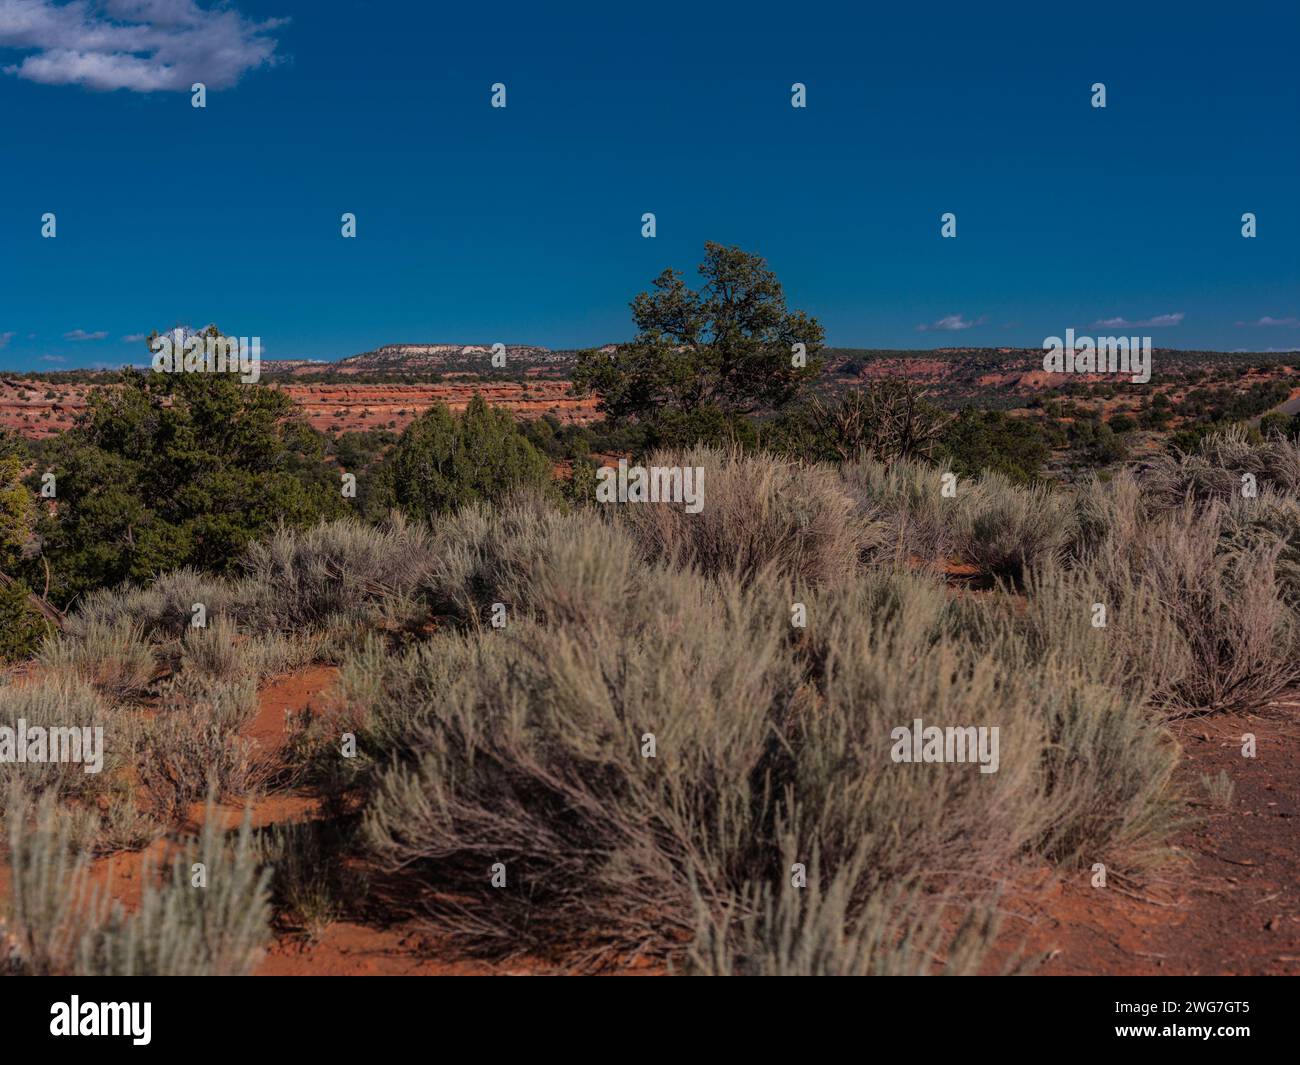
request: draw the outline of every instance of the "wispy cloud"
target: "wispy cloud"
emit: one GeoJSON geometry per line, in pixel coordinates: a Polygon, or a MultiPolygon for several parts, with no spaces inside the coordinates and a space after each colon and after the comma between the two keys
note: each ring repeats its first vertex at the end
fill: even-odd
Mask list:
{"type": "Polygon", "coordinates": [[[1234,324],[1238,326],[1259,327],[1281,327],[1300,328],[1300,318],[1293,316],[1276,318],[1269,316],[1264,316],[1251,322],[1239,321],[1234,324]]]}
{"type": "Polygon", "coordinates": [[[0,349],[2,349],[8,345],[17,334],[13,331],[8,331],[6,332],[0,333],[0,349]]]}
{"type": "Polygon", "coordinates": [[[941,318],[933,323],[925,324],[920,324],[916,326],[917,331],[962,331],[983,323],[986,320],[982,317],[973,321],[967,320],[960,314],[952,314],[941,318]]]}
{"type": "Polygon", "coordinates": [[[123,342],[136,343],[142,342],[147,339],[146,334],[139,333],[125,335],[121,338],[123,342]]]}
{"type": "Polygon", "coordinates": [[[63,339],[70,341],[97,341],[105,339],[108,335],[107,331],[100,331],[88,332],[79,328],[63,334],[63,339]]]}
{"type": "Polygon", "coordinates": [[[215,9],[204,9],[194,0],[105,0],[93,3],[82,0],[61,4],[48,0],[0,0],[0,47],[32,52],[19,63],[4,67],[5,72],[31,81],[53,85],[77,85],[103,91],[122,89],[140,92],[189,91],[195,81],[217,89],[233,86],[243,74],[258,67],[274,65],[277,42],[268,34],[286,22],[282,18],[255,22],[224,4],[215,9]]]}
{"type": "Polygon", "coordinates": [[[59,355],[47,354],[40,356],[40,361],[51,363],[60,364],[66,361],[64,357],[59,355]]]}
{"type": "Polygon", "coordinates": [[[1099,320],[1092,323],[1092,328],[1112,328],[1117,329],[1170,327],[1180,325],[1185,317],[1184,311],[1175,313],[1163,314],[1140,320],[1130,320],[1120,317],[1099,320]]]}

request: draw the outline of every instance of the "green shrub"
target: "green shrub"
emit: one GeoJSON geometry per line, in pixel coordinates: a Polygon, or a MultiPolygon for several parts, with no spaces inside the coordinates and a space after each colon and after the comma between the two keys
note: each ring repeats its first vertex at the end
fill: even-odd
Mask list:
{"type": "Polygon", "coordinates": [[[938,453],[941,459],[963,478],[971,478],[987,471],[996,472],[1020,484],[1032,484],[1039,478],[1043,466],[1050,455],[1049,444],[1041,427],[1025,417],[1016,417],[1001,411],[982,411],[966,408],[945,426],[940,441],[938,453]]]}
{"type": "Polygon", "coordinates": [[[0,584],[0,665],[31,656],[50,631],[50,627],[40,613],[29,604],[29,589],[21,581],[8,585],[0,584]]]}
{"type": "Polygon", "coordinates": [[[345,512],[336,477],[324,462],[323,438],[303,425],[288,394],[272,387],[246,385],[228,375],[143,373],[127,369],[112,388],[95,389],[75,428],[54,438],[43,466],[57,477],[59,507],[43,514],[38,532],[54,578],[51,596],[64,605],[96,589],[131,581],[141,583],[179,564],[211,572],[233,572],[247,545],[283,523],[300,526],[345,512]]]}
{"type": "Polygon", "coordinates": [[[443,404],[435,405],[406,428],[379,470],[375,497],[381,505],[398,507],[411,517],[426,520],[472,503],[493,501],[525,486],[544,488],[550,485],[550,462],[530,442],[507,411],[491,408],[477,392],[462,415],[456,418],[443,404]]]}

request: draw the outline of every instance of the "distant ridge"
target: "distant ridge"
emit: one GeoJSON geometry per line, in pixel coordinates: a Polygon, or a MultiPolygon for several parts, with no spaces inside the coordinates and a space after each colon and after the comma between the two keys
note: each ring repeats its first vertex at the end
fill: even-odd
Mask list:
{"type": "MultiPolygon", "coordinates": [[[[332,365],[340,372],[399,372],[416,373],[432,371],[477,371],[491,367],[494,344],[461,344],[435,343],[431,344],[387,344],[373,350],[346,357],[332,365]]],[[[576,350],[553,350],[540,345],[504,344],[507,368],[542,367],[562,368],[573,364],[576,350]]]]}

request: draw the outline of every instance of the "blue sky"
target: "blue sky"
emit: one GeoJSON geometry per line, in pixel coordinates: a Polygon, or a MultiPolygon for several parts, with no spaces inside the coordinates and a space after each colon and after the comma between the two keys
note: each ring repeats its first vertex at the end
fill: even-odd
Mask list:
{"type": "Polygon", "coordinates": [[[1300,347],[1300,95],[1294,66],[1300,4],[675,4],[450,4],[261,0],[119,0],[69,5],[41,0],[0,0],[0,369],[57,369],[142,359],[140,334],[184,322],[262,338],[266,357],[336,358],[392,342],[498,342],[577,347],[630,337],[629,299],[665,267],[694,268],[708,239],[761,252],[784,281],[791,304],[820,317],[831,344],[868,347],[1033,346],[1062,331],[1149,333],[1158,346],[1264,350],[1300,347]],[[206,110],[190,107],[192,81],[210,85],[206,110]],[[940,214],[957,214],[958,239],[940,239],[940,214]],[[357,214],[358,239],[340,238],[342,212],[357,214]],[[807,109],[789,106],[793,82],[807,84],[807,109]],[[41,214],[56,213],[58,237],[40,238],[41,214]],[[489,107],[492,83],[506,83],[508,107],[489,107]],[[1240,216],[1255,212],[1259,236],[1242,239],[1240,216]],[[1107,108],[1090,107],[1090,86],[1106,83],[1107,108]],[[656,213],[657,237],[641,238],[641,215],[656,213]]]}

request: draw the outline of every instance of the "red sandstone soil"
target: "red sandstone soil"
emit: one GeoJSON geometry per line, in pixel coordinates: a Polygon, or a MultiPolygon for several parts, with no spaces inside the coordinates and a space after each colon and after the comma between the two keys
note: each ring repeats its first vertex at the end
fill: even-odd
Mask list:
{"type": "Polygon", "coordinates": [[[1207,803],[1191,810],[1200,818],[1176,837],[1178,861],[1150,883],[1134,886],[1114,883],[1104,889],[1090,887],[1091,872],[1079,873],[1070,881],[1045,884],[1040,892],[1009,901],[1003,939],[1025,941],[1027,949],[1049,954],[1039,973],[1057,975],[1133,974],[1138,975],[1300,975],[1300,713],[1300,694],[1275,702],[1261,715],[1227,715],[1189,720],[1177,729],[1186,756],[1180,775],[1190,795],[1207,803]],[[1231,803],[1223,811],[1208,805],[1199,777],[1224,771],[1235,784],[1231,803]],[[1257,757],[1243,758],[1241,736],[1249,731],[1257,737],[1257,757]]]}

